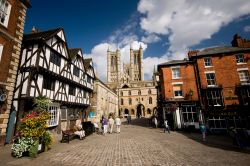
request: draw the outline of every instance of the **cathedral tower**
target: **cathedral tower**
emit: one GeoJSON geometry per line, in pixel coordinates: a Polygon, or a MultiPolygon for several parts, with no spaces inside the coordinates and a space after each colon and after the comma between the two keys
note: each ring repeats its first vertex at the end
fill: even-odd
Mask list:
{"type": "Polygon", "coordinates": [[[121,54],[119,49],[118,49],[114,52],[113,52],[108,49],[107,52],[107,82],[110,83],[116,83],[120,82],[121,74],[121,65],[120,67],[121,63],[121,54]]]}
{"type": "Polygon", "coordinates": [[[144,81],[144,77],[143,62],[143,48],[140,46],[139,50],[133,50],[132,46],[130,49],[130,59],[131,75],[131,80],[134,81],[144,81]]]}

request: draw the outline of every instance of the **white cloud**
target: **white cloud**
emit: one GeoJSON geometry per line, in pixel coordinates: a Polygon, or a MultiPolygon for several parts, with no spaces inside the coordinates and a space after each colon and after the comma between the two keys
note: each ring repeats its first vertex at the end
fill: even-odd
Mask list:
{"type": "Polygon", "coordinates": [[[154,34],[150,34],[146,36],[143,36],[141,40],[143,41],[141,42],[149,43],[153,43],[157,42],[161,40],[160,37],[154,34]]]}
{"type": "Polygon", "coordinates": [[[250,25],[248,25],[244,27],[244,31],[246,32],[250,32],[250,25]]]}
{"type": "Polygon", "coordinates": [[[170,46],[168,51],[167,49],[167,55],[171,54],[175,59],[181,59],[186,55],[180,55],[180,53],[184,53],[186,51],[192,46],[200,43],[202,40],[211,38],[212,35],[220,30],[221,27],[226,25],[230,22],[241,16],[245,15],[250,13],[250,1],[240,0],[219,0],[221,1],[213,0],[180,0],[176,1],[168,0],[140,0],[138,7],[138,11],[145,15],[140,20],[141,29],[145,29],[146,33],[152,33],[164,35],[168,38],[170,46]]]}

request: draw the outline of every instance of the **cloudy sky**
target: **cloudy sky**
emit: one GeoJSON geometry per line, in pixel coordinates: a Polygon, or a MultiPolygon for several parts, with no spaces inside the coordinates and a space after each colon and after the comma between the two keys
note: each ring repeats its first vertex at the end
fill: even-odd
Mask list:
{"type": "Polygon", "coordinates": [[[229,45],[234,34],[238,33],[244,38],[250,39],[250,0],[179,0],[177,1],[169,0],[73,0],[69,1],[65,0],[55,0],[51,1],[47,0],[39,1],[31,0],[32,8],[28,10],[26,19],[25,32],[29,33],[33,25],[41,31],[61,27],[65,30],[67,42],[70,48],[82,48],[85,58],[93,58],[97,75],[104,81],[106,81],[107,61],[107,51],[108,47],[112,50],[120,49],[122,57],[124,63],[128,62],[130,45],[137,50],[141,44],[144,50],[144,67],[145,79],[151,79],[154,66],[172,59],[182,59],[186,57],[188,50],[199,49],[216,46],[229,45]]]}

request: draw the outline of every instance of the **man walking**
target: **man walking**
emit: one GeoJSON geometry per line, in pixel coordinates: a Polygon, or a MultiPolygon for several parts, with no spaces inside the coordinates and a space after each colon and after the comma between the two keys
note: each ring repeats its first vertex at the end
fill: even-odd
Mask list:
{"type": "Polygon", "coordinates": [[[120,131],[121,121],[119,117],[116,117],[115,121],[116,127],[116,132],[119,133],[120,133],[120,131]]]}
{"type": "Polygon", "coordinates": [[[127,119],[127,123],[130,124],[131,124],[131,116],[132,115],[128,114],[127,119]]]}

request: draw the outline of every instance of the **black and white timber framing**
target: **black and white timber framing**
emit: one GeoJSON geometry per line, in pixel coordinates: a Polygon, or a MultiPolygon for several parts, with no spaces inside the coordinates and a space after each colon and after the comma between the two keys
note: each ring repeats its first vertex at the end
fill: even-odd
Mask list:
{"type": "Polygon", "coordinates": [[[93,91],[94,69],[91,59],[84,59],[82,53],[81,49],[68,49],[66,39],[62,28],[52,30],[24,35],[21,53],[21,60],[19,65],[17,79],[14,94],[13,106],[19,111],[19,115],[28,110],[24,110],[26,106],[34,97],[41,96],[46,96],[50,98],[52,102],[52,105],[58,107],[55,109],[60,109],[62,110],[57,112],[57,116],[68,114],[62,111],[73,108],[78,110],[78,112],[83,111],[90,105],[90,97],[93,91]]]}

